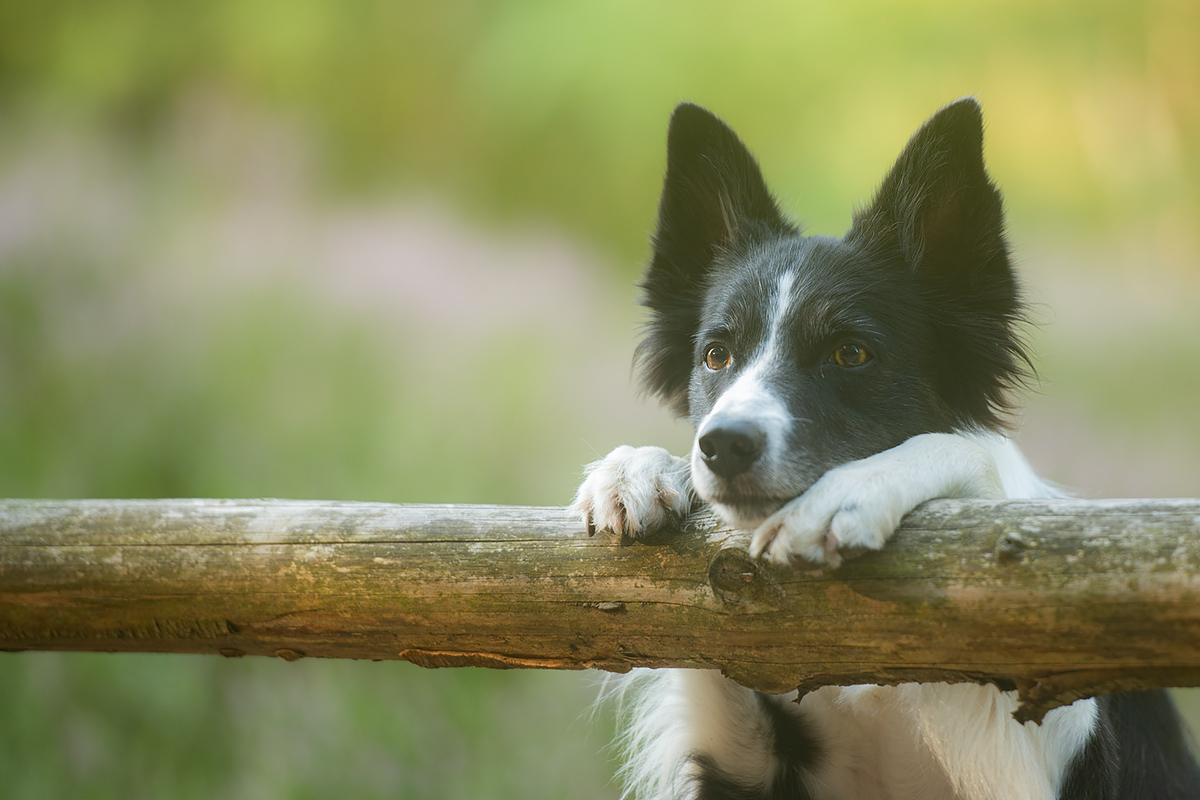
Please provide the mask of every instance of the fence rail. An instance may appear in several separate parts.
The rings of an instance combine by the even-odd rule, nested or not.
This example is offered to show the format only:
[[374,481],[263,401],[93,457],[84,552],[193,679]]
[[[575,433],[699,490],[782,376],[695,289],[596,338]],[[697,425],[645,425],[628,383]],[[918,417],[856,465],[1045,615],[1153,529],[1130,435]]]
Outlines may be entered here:
[[1200,684],[1200,500],[1058,501],[934,501],[911,513],[886,550],[849,562],[835,573],[778,569],[747,556],[747,534],[721,529],[710,516],[697,515],[681,530],[641,543],[603,534],[592,537],[561,508],[410,505],[259,500],[0,500],[0,649],[193,653],[406,660],[425,666],[626,670],[636,667],[716,667],[744,685],[772,692],[834,684],[922,681],[991,681],[1021,692],[1020,719],[1040,719],[1046,710],[1083,696],[1111,691]]

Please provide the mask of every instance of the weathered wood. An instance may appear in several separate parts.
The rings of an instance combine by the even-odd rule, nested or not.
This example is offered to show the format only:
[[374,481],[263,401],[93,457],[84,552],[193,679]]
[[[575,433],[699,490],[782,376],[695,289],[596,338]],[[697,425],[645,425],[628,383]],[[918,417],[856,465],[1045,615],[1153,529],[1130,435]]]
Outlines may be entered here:
[[0,649],[138,651],[408,660],[426,666],[597,668],[621,672],[637,666],[716,667],[745,685],[773,692],[831,684],[919,681],[991,681],[1021,690],[1025,720],[1080,696],[1111,691],[1200,683],[1200,500],[1110,501],[933,501],[910,515],[886,550],[849,562],[835,573],[776,569],[747,556],[747,534],[720,529],[709,516],[699,515],[683,530],[642,543],[586,534],[581,524],[559,508],[223,500],[65,501],[0,500]]

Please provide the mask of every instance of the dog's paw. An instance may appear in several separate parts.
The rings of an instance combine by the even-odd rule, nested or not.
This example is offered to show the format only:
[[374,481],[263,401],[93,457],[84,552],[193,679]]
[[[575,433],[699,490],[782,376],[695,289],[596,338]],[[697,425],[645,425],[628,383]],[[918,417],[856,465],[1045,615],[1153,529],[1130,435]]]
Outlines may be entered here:
[[804,493],[767,518],[756,530],[751,541],[751,554],[781,564],[804,562],[837,568],[845,558],[882,547],[898,527],[904,515],[924,501],[937,497],[1003,497],[1003,492],[994,459],[982,446],[961,436],[949,434],[923,434],[892,449],[830,470]]
[[801,496],[791,501],[764,521],[755,531],[751,543],[751,554],[782,565],[801,563],[838,567],[844,559],[868,550],[879,550],[898,526],[907,510],[894,483],[887,475],[854,469],[860,461],[830,471]]
[[843,560],[866,551],[878,551],[894,533],[904,515],[931,498],[1004,498],[995,460],[982,445],[953,433],[925,433],[887,451],[831,469],[804,493],[759,524],[750,543],[750,554],[781,564],[805,563],[838,567]]
[[670,455],[664,448],[620,446],[604,458],[586,467],[586,477],[571,506],[571,510],[582,516],[590,536],[597,530],[606,530],[623,535],[640,537],[682,520],[691,510],[696,501],[687,460]]

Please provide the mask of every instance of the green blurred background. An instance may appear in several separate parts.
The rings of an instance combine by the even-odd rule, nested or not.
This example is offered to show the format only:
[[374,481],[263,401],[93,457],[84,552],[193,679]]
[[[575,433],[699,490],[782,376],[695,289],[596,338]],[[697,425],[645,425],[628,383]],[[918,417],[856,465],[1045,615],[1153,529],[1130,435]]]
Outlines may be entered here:
[[[559,504],[569,500],[583,464],[621,442],[687,448],[688,430],[637,396],[628,371],[638,317],[632,301],[661,182],[666,119],[676,101],[694,99],[726,117],[752,147],[784,205],[816,232],[840,233],[916,126],[943,102],[973,93],[986,108],[988,161],[1009,202],[1010,229],[1040,328],[1033,340],[1043,384],[1031,395],[1018,439],[1042,472],[1091,496],[1200,495],[1200,232],[1200,5],[1191,0],[1073,3],[1038,0],[915,3],[371,2],[360,0],[211,0],[204,2],[0,0],[0,495],[27,497],[267,496],[384,501]],[[424,671],[406,664],[0,653],[0,784],[5,798],[205,797],[612,798],[609,719],[588,720],[591,679],[567,673]]]

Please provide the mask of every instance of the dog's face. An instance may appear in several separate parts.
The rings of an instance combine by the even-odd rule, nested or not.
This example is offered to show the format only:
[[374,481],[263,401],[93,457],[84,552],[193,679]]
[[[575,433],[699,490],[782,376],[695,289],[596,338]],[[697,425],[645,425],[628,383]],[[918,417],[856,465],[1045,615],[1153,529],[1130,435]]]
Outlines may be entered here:
[[732,525],[750,527],[808,488],[829,468],[888,449],[919,433],[997,425],[1005,391],[1019,376],[1024,357],[1012,327],[1021,310],[1004,240],[1000,196],[984,171],[979,106],[966,99],[937,112],[914,136],[883,183],[873,204],[858,214],[844,238],[805,236],[781,216],[751,155],[727,126],[697,106],[681,105],[673,116],[668,143],[668,164],[652,263],[643,286],[652,317],[638,354],[647,386],[696,424],[691,461],[695,489]]
[[916,433],[951,430],[954,418],[933,387],[928,360],[937,343],[922,312],[923,299],[892,265],[872,261],[870,254],[840,240],[790,235],[772,239],[732,258],[706,292],[695,337],[694,364],[688,390],[688,411],[697,429],[691,455],[693,480],[698,492],[732,524],[750,526],[802,492],[831,467],[893,447]]

